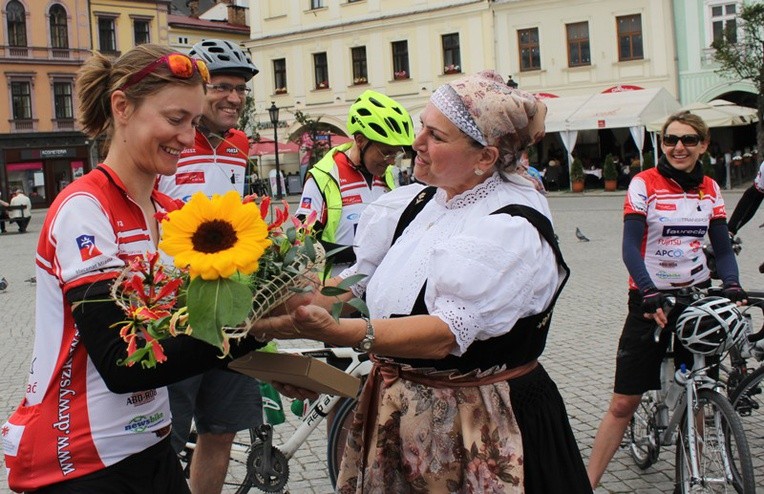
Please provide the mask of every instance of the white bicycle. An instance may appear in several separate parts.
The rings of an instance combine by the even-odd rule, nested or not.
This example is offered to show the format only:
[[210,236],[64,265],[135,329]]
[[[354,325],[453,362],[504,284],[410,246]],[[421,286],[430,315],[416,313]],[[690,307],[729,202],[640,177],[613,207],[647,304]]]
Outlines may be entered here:
[[[306,441],[311,434],[324,420],[331,411],[336,409],[336,415],[329,429],[327,451],[327,467],[332,485],[335,486],[348,430],[352,421],[357,399],[321,394],[302,416],[297,427],[283,444],[274,444],[273,429],[269,423],[242,432],[237,435],[232,446],[228,471],[222,492],[241,494],[248,493],[253,487],[265,492],[282,492],[289,479],[289,461]],[[366,354],[361,354],[348,347],[334,347],[336,348],[284,349],[280,351],[316,358],[327,358],[348,359],[351,361],[343,371],[364,381],[371,369],[371,364]],[[192,431],[184,449],[179,456],[187,474],[195,446],[196,434]]]

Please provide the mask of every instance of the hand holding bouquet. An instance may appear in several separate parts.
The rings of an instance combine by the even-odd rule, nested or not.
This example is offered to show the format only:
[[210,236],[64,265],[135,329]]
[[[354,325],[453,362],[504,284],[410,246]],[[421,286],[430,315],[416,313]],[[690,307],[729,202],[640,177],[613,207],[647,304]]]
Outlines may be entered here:
[[303,223],[290,214],[286,201],[283,209],[276,208],[273,221],[268,225],[265,220],[271,202],[267,196],[258,206],[250,196],[242,200],[233,190],[222,196],[215,195],[210,199],[199,192],[179,209],[159,215],[162,233],[159,248],[174,259],[174,268],[162,265],[158,252],[132,260],[113,285],[112,297],[126,314],[128,320],[119,323],[121,336],[127,344],[127,357],[119,363],[130,366],[138,362],[145,367],[151,367],[166,360],[161,341],[182,334],[195,337],[219,348],[223,356],[228,354],[230,339],[244,337],[251,323],[267,314],[297,292],[310,290],[323,261],[323,251],[313,238],[314,214]]

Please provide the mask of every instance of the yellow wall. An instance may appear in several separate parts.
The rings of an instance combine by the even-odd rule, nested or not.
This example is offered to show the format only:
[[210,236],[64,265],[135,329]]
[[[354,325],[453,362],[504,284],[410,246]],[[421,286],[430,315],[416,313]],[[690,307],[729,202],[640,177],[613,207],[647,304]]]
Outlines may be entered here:
[[91,9],[90,22],[92,26],[92,44],[96,50],[99,46],[98,23],[99,13],[115,18],[116,44],[117,51],[123,53],[134,46],[133,18],[151,19],[150,42],[162,45],[169,45],[169,36],[167,20],[169,0],[155,1],[123,0],[91,0]]

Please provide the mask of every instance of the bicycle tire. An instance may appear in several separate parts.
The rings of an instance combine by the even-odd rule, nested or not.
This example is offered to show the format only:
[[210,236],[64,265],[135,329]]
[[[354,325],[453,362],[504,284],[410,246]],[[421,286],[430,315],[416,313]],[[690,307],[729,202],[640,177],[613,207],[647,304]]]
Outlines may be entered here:
[[338,402],[336,415],[331,425],[328,439],[327,452],[327,467],[332,487],[334,490],[336,487],[336,483],[347,437],[347,433],[351,427],[357,400],[353,398],[343,398]]
[[730,400],[733,407],[740,417],[742,424],[749,437],[749,445],[755,473],[758,477],[757,484],[761,487],[764,483],[764,434],[761,427],[761,421],[764,417],[764,367],[759,367],[747,375],[730,393]]
[[[223,487],[221,492],[224,494],[247,494],[252,489],[252,484],[248,481],[247,462],[247,458],[257,437],[255,428],[251,428],[239,432],[234,439],[231,450],[229,465]],[[179,456],[184,473],[187,479],[189,478],[191,461],[192,461],[194,449],[186,446],[183,451]],[[189,443],[195,443],[197,436],[196,430],[192,428],[192,430],[189,435]]]
[[657,461],[660,447],[657,431],[652,410],[654,401],[649,393],[645,393],[629,424],[629,428],[627,432],[629,452],[634,462],[641,470],[645,470]]
[[[703,414],[703,424],[702,431],[695,431],[699,439],[696,447],[699,458],[699,483],[710,492],[736,492],[740,494],[752,494],[755,490],[753,467],[747,440],[742,424],[730,402],[720,393],[707,389],[700,389],[697,395],[697,402],[694,409]],[[690,494],[691,490],[691,471],[689,465],[689,442],[687,437],[688,419],[686,409],[681,419],[676,448],[675,477],[675,492],[682,494]],[[729,459],[729,469],[725,468],[725,459]],[[697,422],[700,416],[696,415],[692,420]],[[731,474],[731,478],[725,473],[728,469]]]

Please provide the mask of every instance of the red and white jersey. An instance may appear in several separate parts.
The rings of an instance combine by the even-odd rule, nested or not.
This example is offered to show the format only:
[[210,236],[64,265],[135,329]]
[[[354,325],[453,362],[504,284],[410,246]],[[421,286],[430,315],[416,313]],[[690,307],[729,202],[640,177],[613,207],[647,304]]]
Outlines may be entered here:
[[[168,432],[171,418],[166,388],[152,389],[134,393],[116,394],[109,390],[88,355],[79,335],[65,294],[71,289],[98,281],[114,279],[131,258],[156,250],[141,209],[128,195],[120,179],[107,167],[102,165],[68,186],[57,197],[47,215],[41,232],[36,254],[36,276],[37,284],[35,341],[24,401],[2,427],[3,446],[10,487],[15,491],[26,491],[88,474],[113,464],[158,442]],[[168,208],[170,199],[155,191],[151,197],[159,208]]]
[[[637,174],[631,181],[624,203],[624,215],[637,214],[646,216],[646,229],[641,248],[646,268],[651,279],[658,289],[674,289],[696,284],[709,278],[710,274],[702,248],[703,240],[707,233],[711,220],[726,218],[725,206],[717,182],[706,176],[697,191],[685,192],[676,182],[661,175],[657,169],[653,168]],[[636,283],[630,278],[630,288],[638,289]]]
[[213,148],[206,136],[197,129],[194,148],[184,149],[181,153],[177,166],[177,172],[171,176],[159,176],[157,183],[157,189],[173,198],[187,202],[195,192],[201,191],[210,198],[214,194],[222,195],[231,190],[235,190],[242,196],[244,195],[245,177],[247,169],[247,158],[249,143],[245,134],[239,130],[231,129],[217,147]]
[[756,177],[754,181],[754,185],[758,191],[764,193],[764,161],[762,161],[758,172]]
[[[390,190],[382,177],[373,176],[371,188],[362,173],[352,166],[346,155],[340,151],[333,155],[339,177],[340,193],[342,201],[342,214],[334,238],[334,243],[342,245],[353,245],[357,226],[362,212],[371,203]],[[311,211],[316,211],[320,222],[327,224],[327,210],[323,195],[314,178],[309,175],[304,186],[300,204],[295,214],[308,216]]]

